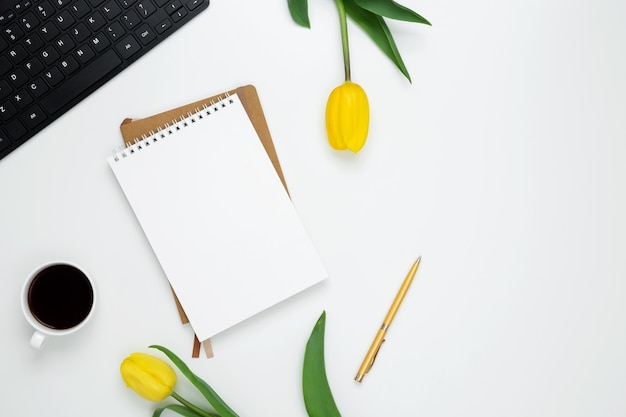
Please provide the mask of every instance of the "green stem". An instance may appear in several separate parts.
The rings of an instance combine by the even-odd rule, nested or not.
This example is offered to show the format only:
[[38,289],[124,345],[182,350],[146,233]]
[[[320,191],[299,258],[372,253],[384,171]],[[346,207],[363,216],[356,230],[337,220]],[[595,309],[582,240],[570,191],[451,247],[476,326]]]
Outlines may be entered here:
[[350,65],[349,46],[348,40],[347,21],[345,8],[343,0],[336,0],[337,7],[338,7],[340,23],[342,41],[343,57],[344,61],[345,81],[350,81],[351,79]]
[[206,417],[220,417],[220,416],[216,414],[210,413],[196,406],[182,397],[177,393],[174,390],[171,394],[171,396],[182,404],[201,416]]

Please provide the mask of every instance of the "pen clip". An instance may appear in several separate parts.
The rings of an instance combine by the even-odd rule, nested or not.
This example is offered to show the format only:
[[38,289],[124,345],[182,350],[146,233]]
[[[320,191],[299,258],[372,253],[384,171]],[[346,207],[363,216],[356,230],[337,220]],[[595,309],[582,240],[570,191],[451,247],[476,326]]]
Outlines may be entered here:
[[378,347],[366,372],[366,373],[369,372],[373,365],[376,359],[382,345],[385,341],[387,339],[383,339]]

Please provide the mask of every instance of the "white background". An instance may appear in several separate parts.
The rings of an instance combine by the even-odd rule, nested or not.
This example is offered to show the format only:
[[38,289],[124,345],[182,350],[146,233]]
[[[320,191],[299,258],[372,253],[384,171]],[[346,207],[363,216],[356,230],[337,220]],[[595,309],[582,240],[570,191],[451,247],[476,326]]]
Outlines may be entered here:
[[[388,22],[413,80],[410,84],[356,25],[349,25],[353,79],[366,89],[372,106],[369,140],[360,153],[336,152],[325,143],[324,110],[329,91],[344,80],[337,10],[332,1],[309,1],[312,30],[301,28],[291,21],[286,1],[211,0],[210,9],[0,163],[0,356],[2,413],[23,416],[150,416],[154,406],[125,387],[117,369],[125,356],[155,343],[169,347],[210,383],[241,416],[306,416],[301,393],[301,365],[307,337],[322,311],[327,311],[326,360],[329,381],[342,416],[514,417],[519,416],[626,416],[626,302],[626,219],[626,25],[626,3],[618,0],[580,1],[464,1],[406,0],[402,3],[431,20],[433,27],[394,21]],[[146,116],[245,84],[257,87],[294,203],[330,274],[329,280],[213,338],[214,359],[191,359],[191,329],[180,324],[166,281],[105,159],[122,142],[118,127],[123,118]],[[62,258],[81,264],[97,282],[100,304],[91,324],[72,336],[50,341],[40,353],[27,347],[31,331],[19,309],[19,289],[29,273],[41,263]],[[352,379],[411,262],[421,253],[424,260],[373,368],[360,386]],[[177,391],[198,400],[188,384],[180,379]]]

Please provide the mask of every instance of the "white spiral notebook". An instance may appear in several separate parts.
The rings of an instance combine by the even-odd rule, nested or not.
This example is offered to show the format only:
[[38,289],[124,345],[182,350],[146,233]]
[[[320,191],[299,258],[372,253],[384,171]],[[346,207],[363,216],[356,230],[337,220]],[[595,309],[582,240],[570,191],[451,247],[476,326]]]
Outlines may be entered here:
[[253,127],[237,95],[233,94],[212,106],[201,109],[167,126],[109,157],[108,161],[160,264],[200,340],[205,340],[279,302],[325,279],[327,272]]

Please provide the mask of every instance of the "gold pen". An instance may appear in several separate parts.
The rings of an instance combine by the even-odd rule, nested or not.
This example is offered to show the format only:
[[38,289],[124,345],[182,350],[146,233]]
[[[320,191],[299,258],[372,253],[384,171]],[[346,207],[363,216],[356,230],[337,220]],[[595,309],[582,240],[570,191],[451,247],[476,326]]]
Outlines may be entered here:
[[382,344],[385,340],[384,337],[396,314],[411,284],[419,266],[421,259],[420,255],[412,266],[402,284],[384,320],[382,325],[378,331],[374,340],[361,365],[355,378],[356,382],[362,382],[365,375],[371,368]]

